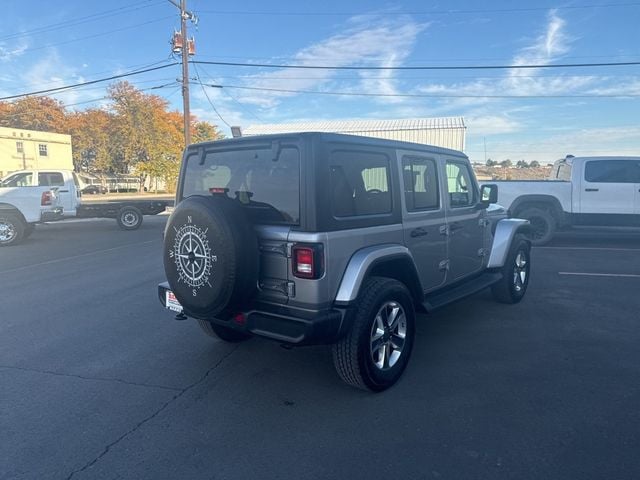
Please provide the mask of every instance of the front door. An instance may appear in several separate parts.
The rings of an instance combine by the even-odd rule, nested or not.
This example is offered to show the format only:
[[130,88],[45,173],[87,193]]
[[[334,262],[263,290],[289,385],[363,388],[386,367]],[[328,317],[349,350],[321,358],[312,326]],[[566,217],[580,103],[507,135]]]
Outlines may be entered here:
[[447,232],[449,252],[449,274],[447,284],[477,272],[482,268],[484,231],[484,209],[477,209],[479,192],[468,162],[453,159],[445,159],[447,214]]
[[404,240],[414,259],[423,288],[426,292],[438,287],[445,283],[447,270],[447,246],[445,214],[445,209],[440,195],[438,163],[436,159],[412,154],[400,155],[401,169],[403,176],[404,193],[403,197],[404,205],[403,212]]

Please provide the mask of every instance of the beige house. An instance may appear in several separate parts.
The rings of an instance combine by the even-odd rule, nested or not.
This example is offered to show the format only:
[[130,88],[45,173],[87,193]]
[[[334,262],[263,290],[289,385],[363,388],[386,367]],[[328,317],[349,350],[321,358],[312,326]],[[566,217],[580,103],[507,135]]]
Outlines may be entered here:
[[25,169],[65,169],[72,170],[73,166],[71,136],[64,134],[0,127],[0,177],[14,171]]

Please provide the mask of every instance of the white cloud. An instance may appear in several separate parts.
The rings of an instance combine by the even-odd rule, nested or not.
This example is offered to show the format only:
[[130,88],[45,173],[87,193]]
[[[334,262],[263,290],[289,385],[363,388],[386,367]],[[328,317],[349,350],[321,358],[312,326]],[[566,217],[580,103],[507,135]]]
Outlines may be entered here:
[[[350,19],[349,26],[344,32],[335,35],[300,50],[293,55],[292,63],[305,66],[318,65],[330,65],[339,67],[360,65],[365,66],[399,66],[406,60],[420,32],[426,28],[427,24],[419,24],[405,16],[390,18],[365,16]],[[284,68],[277,71],[248,76],[246,80],[246,85],[258,88],[276,88],[290,90],[305,90],[316,89],[339,80],[336,70],[307,70]],[[359,85],[351,85],[351,89],[364,90],[371,93],[397,93],[396,86],[395,72],[391,71],[361,73]],[[283,98],[296,95],[295,93],[275,92],[261,92],[257,94],[250,94],[243,97],[244,101],[266,108],[276,106]]]
[[28,48],[28,43],[23,40],[18,46],[14,46],[8,47],[6,42],[0,42],[0,61],[7,62],[12,60],[23,55]]
[[521,123],[516,120],[512,119],[505,115],[472,115],[465,116],[465,122],[469,130],[472,131],[476,135],[492,135],[510,133],[518,131],[522,129]]

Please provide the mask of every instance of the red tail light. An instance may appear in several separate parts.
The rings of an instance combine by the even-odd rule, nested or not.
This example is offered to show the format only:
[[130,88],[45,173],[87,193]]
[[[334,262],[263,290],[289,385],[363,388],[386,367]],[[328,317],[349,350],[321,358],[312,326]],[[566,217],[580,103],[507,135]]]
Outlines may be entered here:
[[49,191],[43,191],[41,197],[41,206],[48,206],[52,205],[53,199],[52,193]]
[[293,261],[292,263],[293,275],[300,278],[313,279],[318,279],[323,275],[324,263],[322,245],[301,245],[294,245],[292,252]]

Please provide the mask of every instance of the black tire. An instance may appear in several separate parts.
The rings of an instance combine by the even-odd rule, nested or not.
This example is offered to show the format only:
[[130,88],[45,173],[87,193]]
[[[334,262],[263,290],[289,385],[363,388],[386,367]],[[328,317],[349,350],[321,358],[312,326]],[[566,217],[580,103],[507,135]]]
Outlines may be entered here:
[[143,215],[141,211],[137,208],[132,206],[127,206],[121,208],[118,213],[116,219],[119,227],[124,230],[134,230],[139,229],[143,222]]
[[250,339],[251,335],[246,333],[237,331],[231,328],[212,323],[206,320],[198,319],[198,323],[203,332],[212,337],[218,338],[229,343],[237,343]]
[[0,246],[11,246],[19,244],[23,239],[25,230],[27,225],[19,216],[12,214],[0,214]]
[[257,289],[259,257],[257,237],[240,203],[221,195],[208,197],[200,196],[189,197],[178,204],[168,220],[164,240],[164,266],[167,279],[176,298],[183,306],[187,315],[204,320],[214,318],[225,309],[230,310],[237,305],[245,306]]
[[538,246],[548,243],[553,237],[557,228],[557,224],[556,220],[552,214],[545,210],[537,208],[527,208],[516,215],[517,218],[521,218],[529,220],[531,224],[531,230],[529,236],[532,245]]
[[[415,336],[415,312],[412,298],[406,286],[397,280],[379,277],[370,277],[362,287],[362,293],[357,303],[352,327],[348,333],[332,347],[334,365],[340,377],[348,384],[357,388],[378,392],[387,389],[396,383],[402,374],[409,360]],[[387,312],[389,312],[398,305],[401,309],[397,316],[396,326],[397,334],[393,334],[394,328],[384,321]],[[391,359],[397,351],[394,347],[403,339],[398,356],[392,364]],[[404,330],[404,338],[402,339],[397,335]],[[383,332],[379,338],[375,339],[376,332]],[[377,342],[379,347],[377,351],[373,345]],[[380,314],[381,321],[376,320]],[[382,366],[376,364],[376,359]]]
[[23,240],[26,239],[34,232],[35,228],[35,224],[26,224],[23,235]]
[[501,303],[512,304],[520,302],[523,298],[525,294],[529,283],[531,263],[530,250],[530,242],[522,235],[517,235],[513,240],[504,265],[501,270],[503,278],[497,283],[492,286],[492,293],[495,300]]

